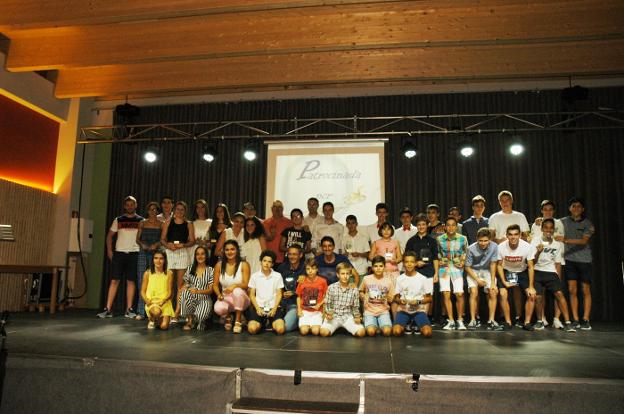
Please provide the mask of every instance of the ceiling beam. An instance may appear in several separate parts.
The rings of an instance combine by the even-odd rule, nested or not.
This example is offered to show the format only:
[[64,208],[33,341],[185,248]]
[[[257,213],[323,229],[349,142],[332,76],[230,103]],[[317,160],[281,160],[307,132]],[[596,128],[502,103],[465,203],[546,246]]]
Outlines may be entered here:
[[254,88],[302,86],[317,87],[321,85],[374,82],[483,80],[490,79],[528,79],[533,77],[591,75],[624,75],[624,40],[556,43],[542,43],[504,46],[492,45],[462,47],[412,48],[381,50],[322,52],[282,55],[230,57],[183,62],[160,62],[126,66],[120,65],[60,70],[55,95],[65,97],[120,95],[137,93],[180,92],[202,89],[243,88],[252,92]]
[[624,2],[617,0],[595,2],[577,1],[542,2],[528,5],[524,2],[509,1],[499,4],[447,1],[402,2],[315,8],[241,13],[224,17],[220,15],[170,19],[159,22],[147,22],[15,31],[9,33],[11,42],[6,69],[13,71],[50,70],[65,68],[178,60],[190,60],[253,55],[286,54],[325,51],[360,50],[370,48],[425,47],[491,44],[514,44],[523,42],[572,41],[594,39],[624,38]]
[[[98,24],[138,21],[142,20],[159,20],[168,18],[264,10],[272,10],[290,8],[312,7],[322,5],[336,5],[366,3],[370,4],[371,0],[209,0],[146,0],[142,1],[114,0],[91,0],[87,2],[83,0],[3,0],[0,18],[0,31],[6,30]],[[375,2],[393,2],[398,0],[375,0]]]

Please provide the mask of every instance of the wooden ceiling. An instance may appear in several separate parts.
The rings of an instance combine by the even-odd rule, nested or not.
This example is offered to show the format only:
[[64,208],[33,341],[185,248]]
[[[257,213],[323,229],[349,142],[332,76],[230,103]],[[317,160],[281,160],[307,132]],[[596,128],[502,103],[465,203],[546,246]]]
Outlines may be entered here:
[[150,97],[175,95],[343,87],[365,88],[382,84],[407,86],[425,83],[504,81],[509,80],[623,76],[624,72],[624,0],[519,1],[513,0],[464,1],[460,0],[421,1],[277,0],[140,0],[3,0],[0,4],[0,31],[8,40],[6,67],[9,71],[56,71],[56,97]]

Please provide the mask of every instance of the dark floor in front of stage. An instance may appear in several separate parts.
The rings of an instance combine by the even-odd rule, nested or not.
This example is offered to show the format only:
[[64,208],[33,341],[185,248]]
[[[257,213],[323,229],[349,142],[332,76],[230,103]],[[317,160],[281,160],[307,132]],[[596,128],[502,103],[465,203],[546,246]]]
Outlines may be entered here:
[[594,324],[594,330],[587,332],[567,333],[548,328],[544,331],[531,333],[516,329],[506,332],[470,331],[463,332],[435,330],[433,339],[428,340],[416,335],[394,338],[381,337],[357,339],[338,332],[333,338],[303,337],[294,332],[280,337],[268,332],[253,337],[246,333],[234,335],[216,327],[208,331],[183,332],[179,325],[167,331],[147,331],[146,323],[117,317],[104,320],[96,319],[94,312],[73,310],[57,314],[53,316],[29,313],[14,314],[7,328],[9,357],[12,353],[126,360],[142,360],[200,365],[273,369],[356,372],[409,373],[449,375],[599,378],[624,379],[624,326],[620,324]]

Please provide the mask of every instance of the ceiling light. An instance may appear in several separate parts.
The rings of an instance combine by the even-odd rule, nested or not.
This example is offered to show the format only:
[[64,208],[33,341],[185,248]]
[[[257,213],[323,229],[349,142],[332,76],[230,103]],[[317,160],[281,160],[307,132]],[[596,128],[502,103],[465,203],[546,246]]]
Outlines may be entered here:
[[509,148],[510,155],[517,156],[521,155],[524,151],[525,149],[523,145],[519,143],[513,143]]
[[202,144],[202,159],[207,162],[211,163],[215,160],[216,156],[216,147],[215,143],[207,142]]
[[403,145],[402,149],[405,157],[409,159],[414,158],[417,154],[417,150],[415,145],[410,141],[406,141]]
[[143,155],[144,160],[149,163],[154,163],[158,158],[158,154],[155,148],[148,148]]

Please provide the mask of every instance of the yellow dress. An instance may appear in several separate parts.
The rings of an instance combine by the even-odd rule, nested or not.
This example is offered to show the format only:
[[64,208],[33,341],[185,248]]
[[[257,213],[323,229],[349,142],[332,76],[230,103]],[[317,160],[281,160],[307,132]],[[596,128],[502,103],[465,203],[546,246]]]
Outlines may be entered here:
[[[168,287],[167,280],[167,275],[161,272],[159,273],[149,273],[148,280],[148,284],[146,290],[146,298],[151,301],[156,300],[158,301],[167,296]],[[168,316],[173,317],[175,314],[171,300],[167,300],[161,308],[163,316]],[[145,305],[145,311],[149,314],[149,306]]]

